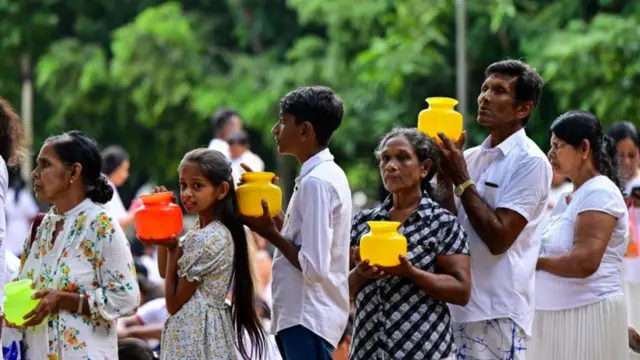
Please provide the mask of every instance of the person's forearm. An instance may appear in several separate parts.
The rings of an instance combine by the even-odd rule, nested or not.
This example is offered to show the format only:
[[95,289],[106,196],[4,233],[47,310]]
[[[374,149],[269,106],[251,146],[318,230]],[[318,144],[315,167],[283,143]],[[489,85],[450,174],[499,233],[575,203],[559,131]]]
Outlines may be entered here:
[[446,274],[436,274],[413,268],[409,278],[425,292],[433,298],[444,302],[462,306],[466,305],[468,303],[470,295],[470,284],[466,284],[463,280],[454,278],[454,276]]
[[536,268],[541,271],[545,271],[554,275],[567,278],[585,278],[596,272],[598,267],[591,266],[589,261],[584,261],[573,256],[571,252],[566,254],[555,256],[542,257],[538,258],[537,264]]
[[177,264],[179,256],[179,248],[174,248],[166,249],[167,255],[167,264],[165,282],[165,298],[168,309],[173,309],[173,305],[176,295],[176,291],[179,279],[177,272]]
[[349,289],[349,293],[351,298],[355,298],[356,295],[361,288],[366,284],[368,280],[359,274],[356,269],[354,269],[349,272],[348,279]]
[[160,277],[165,280],[167,265],[167,248],[164,246],[158,246],[157,257],[157,263]]
[[[80,298],[80,294],[76,292],[59,291],[58,294],[59,299],[58,306],[58,310],[64,310],[71,313],[76,313],[79,306]],[[82,315],[92,316],[91,312],[87,297],[85,296],[83,301],[82,310]]]
[[460,199],[469,220],[474,230],[489,249],[493,255],[498,255],[506,252],[512,243],[505,237],[506,231],[500,219],[496,213],[482,198],[474,186],[470,186],[465,190]]
[[156,339],[160,341],[164,325],[162,322],[157,324],[143,325],[138,326],[134,326],[127,329],[126,330],[127,337],[131,337],[147,339]]
[[299,249],[294,246],[291,242],[284,238],[280,232],[275,232],[264,237],[277,248],[293,266],[299,270],[301,270],[301,266],[298,257]]
[[455,215],[457,215],[457,209],[455,204],[455,200],[453,190],[454,186],[452,181],[441,173],[438,173],[437,180],[437,190],[440,195],[440,199],[438,199],[441,206],[448,210]]
[[273,218],[277,229],[279,231],[283,230],[282,229],[283,224],[284,220],[284,215],[282,211],[279,214]]

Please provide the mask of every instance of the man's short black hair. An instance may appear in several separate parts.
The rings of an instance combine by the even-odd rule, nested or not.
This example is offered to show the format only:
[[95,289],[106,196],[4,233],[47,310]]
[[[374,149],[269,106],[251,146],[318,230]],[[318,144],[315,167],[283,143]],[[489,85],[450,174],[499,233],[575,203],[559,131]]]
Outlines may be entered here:
[[[521,61],[509,59],[493,63],[486,68],[485,73],[486,78],[493,74],[499,74],[517,77],[517,81],[515,87],[516,102],[532,102],[533,105],[532,114],[538,104],[544,84],[542,77],[538,74],[536,70],[529,65]],[[531,114],[522,120],[522,126],[526,126]]]
[[628,138],[632,140],[636,146],[636,147],[640,148],[640,140],[633,124],[625,122],[617,122],[612,125],[607,134],[613,139],[616,144],[619,142]]
[[286,94],[280,101],[280,108],[283,113],[288,113],[294,116],[297,124],[307,121],[312,125],[316,134],[316,140],[320,146],[326,146],[328,145],[332,135],[341,124],[344,112],[343,103],[341,99],[337,96],[331,88],[320,86],[312,86],[299,88]]
[[227,124],[230,123],[234,116],[240,117],[239,113],[234,110],[226,108],[221,108],[211,117],[211,124],[215,135],[222,131]]

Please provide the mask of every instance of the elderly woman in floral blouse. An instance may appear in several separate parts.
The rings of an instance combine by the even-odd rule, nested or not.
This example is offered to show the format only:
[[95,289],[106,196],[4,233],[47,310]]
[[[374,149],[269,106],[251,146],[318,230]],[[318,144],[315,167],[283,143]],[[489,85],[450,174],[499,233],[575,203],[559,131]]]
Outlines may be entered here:
[[[392,131],[383,138],[376,153],[384,186],[391,194],[381,205],[361,212],[354,217],[351,234],[355,266],[349,274],[349,290],[355,301],[355,317],[353,341],[351,347],[350,360],[427,360],[454,359],[454,347],[451,319],[447,303],[465,305],[469,300],[471,283],[467,236],[455,217],[432,199],[432,193],[428,184],[438,168],[438,150],[434,141],[415,129],[399,128]],[[387,269],[360,259],[358,248],[362,235],[369,231],[367,221],[396,221],[402,224],[398,230],[407,238],[407,257],[400,256],[400,265]]]
[[32,173],[36,198],[54,204],[38,228],[35,237],[26,239],[19,279],[31,279],[41,301],[33,311],[25,316],[26,322],[21,328],[9,323],[2,331],[2,342],[4,354],[19,351],[25,359],[117,359],[117,338],[115,324],[117,318],[133,313],[139,304],[139,292],[132,259],[127,240],[117,222],[99,205],[107,202],[113,196],[113,189],[100,172],[101,158],[95,143],[78,131],[49,138],[43,146],[38,157],[36,169]]

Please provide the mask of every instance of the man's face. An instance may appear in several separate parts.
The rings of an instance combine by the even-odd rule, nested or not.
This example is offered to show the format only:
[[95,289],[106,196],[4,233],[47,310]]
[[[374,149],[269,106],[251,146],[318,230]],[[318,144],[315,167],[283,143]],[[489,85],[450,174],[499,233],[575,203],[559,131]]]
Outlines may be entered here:
[[531,113],[533,107],[530,102],[518,104],[516,100],[516,92],[515,87],[518,77],[498,73],[488,76],[482,85],[480,94],[478,97],[478,111],[477,122],[481,125],[490,129],[503,126],[505,124],[516,121],[520,122]]
[[234,115],[230,121],[225,125],[222,131],[221,138],[225,140],[226,141],[229,135],[237,131],[239,131],[243,129],[242,119],[239,117]]

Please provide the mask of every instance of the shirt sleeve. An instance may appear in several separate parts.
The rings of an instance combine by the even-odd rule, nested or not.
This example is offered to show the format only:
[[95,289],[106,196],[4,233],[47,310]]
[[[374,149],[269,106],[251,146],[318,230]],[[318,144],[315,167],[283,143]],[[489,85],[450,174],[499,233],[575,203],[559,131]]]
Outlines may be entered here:
[[615,218],[619,219],[624,216],[627,216],[627,209],[623,199],[622,199],[621,194],[618,189],[598,188],[585,194],[576,205],[577,214],[588,211],[597,211],[605,213],[615,217]]
[[231,236],[228,230],[224,238],[214,231],[209,228],[203,230],[195,231],[188,234],[180,244],[183,249],[183,253],[181,257],[178,261],[178,276],[186,278],[189,281],[202,281],[203,277],[216,271],[222,271],[224,263],[231,264],[229,260],[233,258],[233,249]]
[[468,238],[465,231],[455,217],[451,214],[446,214],[441,221],[441,228],[436,249],[438,255],[469,254]]
[[140,304],[140,293],[132,257],[128,241],[118,223],[108,216],[105,212],[101,212],[99,216],[91,222],[87,236],[88,244],[92,243],[99,252],[96,257],[98,260],[95,265],[99,285],[86,293],[93,320],[103,318],[108,321],[133,314]]
[[496,208],[503,208],[512,210],[518,213],[527,220],[527,222],[531,221],[541,204],[547,204],[549,192],[551,184],[552,174],[551,166],[546,159],[538,157],[530,157],[521,163],[514,171],[510,181],[497,203]]
[[[309,281],[314,282],[320,282],[328,277],[331,260],[330,251],[332,245],[333,237],[332,210],[333,212],[332,199],[333,188],[325,181],[314,177],[309,177],[300,185],[299,194],[300,198],[304,200],[307,205],[303,207],[302,214],[303,223],[301,229],[301,247],[299,251],[298,258],[303,276]],[[334,192],[333,196],[338,196]]]

